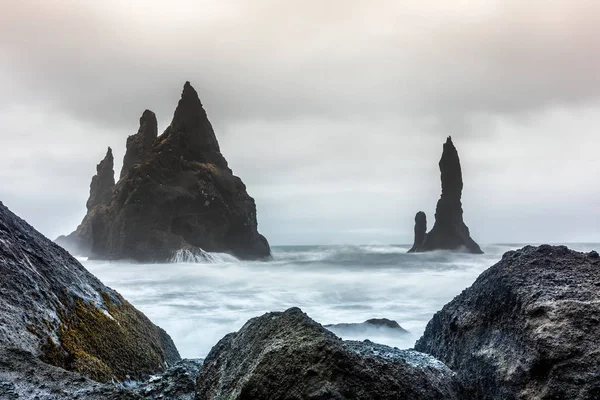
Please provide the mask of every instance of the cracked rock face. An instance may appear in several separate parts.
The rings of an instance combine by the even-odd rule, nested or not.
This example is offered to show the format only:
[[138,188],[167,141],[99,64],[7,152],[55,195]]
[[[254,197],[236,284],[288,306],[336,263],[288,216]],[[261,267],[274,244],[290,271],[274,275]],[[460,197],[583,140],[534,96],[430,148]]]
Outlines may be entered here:
[[506,253],[501,261],[481,274],[475,283],[436,313],[414,349],[435,356],[454,370],[476,399],[600,399],[600,352],[597,347],[600,337],[600,258],[596,252],[582,253],[570,250],[564,246],[543,245],[538,247],[528,246],[520,250]]
[[171,339],[166,332],[152,323],[139,311],[126,301],[115,291],[105,286],[65,250],[46,238],[0,203],[0,347],[18,349],[40,358],[44,362],[76,372],[99,381],[107,381],[113,378],[121,379],[128,375],[132,377],[140,377],[163,370],[165,364],[171,364],[179,360],[179,355]]
[[283,312],[270,313],[250,320],[236,333],[229,334],[216,344],[206,358],[197,379],[197,399],[391,399],[405,398],[416,399],[460,399],[461,390],[452,373],[446,366],[432,357],[413,351],[400,350],[368,342],[343,341],[311,319],[298,308],[293,308]]
[[409,252],[420,252],[436,250],[446,250],[461,251],[479,254],[483,253],[478,245],[470,236],[469,230],[463,220],[463,213],[461,199],[463,186],[461,166],[457,150],[449,136],[443,147],[443,152],[439,164],[441,175],[442,193],[437,205],[434,225],[431,231],[423,236],[423,232],[426,228],[426,218],[425,213],[419,212],[415,218],[415,243]]
[[58,238],[57,242],[76,254],[102,259],[130,259],[147,262],[164,262],[176,257],[179,252],[226,252],[243,259],[258,259],[271,256],[267,239],[258,232],[255,201],[248,194],[242,180],[233,174],[222,154],[211,124],[194,88],[186,82],[172,121],[163,134],[157,137],[156,116],[147,109],[141,117],[138,133],[128,138],[121,178],[114,187],[108,202],[90,209],[77,230],[68,236]]

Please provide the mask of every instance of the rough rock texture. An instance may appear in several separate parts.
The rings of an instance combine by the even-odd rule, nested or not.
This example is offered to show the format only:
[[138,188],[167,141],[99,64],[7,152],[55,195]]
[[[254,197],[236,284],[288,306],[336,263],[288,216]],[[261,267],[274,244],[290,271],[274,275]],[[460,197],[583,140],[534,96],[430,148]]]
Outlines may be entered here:
[[419,211],[415,216],[415,224],[414,233],[415,235],[413,247],[407,252],[411,253],[416,252],[422,247],[425,240],[427,228],[427,222],[426,215],[423,211]]
[[347,342],[343,341],[304,314],[300,309],[293,308],[281,313],[269,313],[249,321],[236,333],[229,334],[213,347],[200,371],[197,382],[197,399],[402,399],[459,399],[459,388],[452,372],[440,362],[429,356],[415,352],[403,351],[369,342]]
[[[60,243],[74,253],[104,259],[132,259],[140,261],[166,261],[177,256],[178,252],[201,253],[201,249],[205,251],[230,253],[240,258],[257,259],[271,256],[268,241],[258,233],[255,203],[240,178],[234,176],[221,152],[213,130],[196,92],[187,81],[171,124],[162,135],[153,140],[150,151],[148,145],[156,130],[156,118],[146,111],[140,121],[141,125],[137,135],[129,138],[124,168],[108,205],[91,210],[77,230],[66,238],[60,237]],[[89,248],[79,243],[87,244],[88,234],[91,242]]]
[[120,175],[120,179],[124,178],[133,168],[134,166],[142,163],[150,157],[154,141],[157,137],[157,121],[156,116],[151,110],[145,110],[140,118],[140,126],[137,133],[128,137],[126,144],[126,150]]
[[170,368],[164,373],[150,377],[150,379],[132,388],[133,392],[148,400],[160,400],[164,399],[175,400],[193,400],[195,397],[195,384],[198,373],[202,363],[202,359],[185,359],[180,361]]
[[109,383],[100,383],[89,379],[79,374],[72,372],[44,363],[31,353],[23,350],[11,348],[10,349],[0,346],[0,399],[5,400],[33,399],[40,400],[73,400],[77,399],[84,400],[131,400],[144,398],[124,388],[118,388]]
[[[419,252],[437,250],[456,250],[479,254],[483,253],[478,245],[470,236],[469,230],[463,220],[463,213],[461,199],[463,185],[461,168],[458,153],[450,137],[449,136],[443,147],[443,152],[439,165],[441,173],[442,193],[437,205],[434,226],[417,248],[413,247],[412,251]],[[415,231],[415,245],[417,242],[417,225]]]
[[171,364],[179,360],[179,355],[172,341],[166,332],[153,324],[115,291],[105,286],[66,251],[46,238],[0,203],[0,314],[0,346],[21,349],[41,358],[44,362],[78,372],[99,381],[106,381],[114,377],[121,379],[126,376],[139,377],[163,370],[166,363]]
[[454,370],[479,399],[600,399],[600,393],[600,258],[596,252],[582,253],[570,250],[563,246],[544,246],[537,247],[528,246],[520,250],[507,252],[499,262],[480,275],[476,282],[438,312],[429,323],[423,336],[416,344],[415,349],[436,356]]

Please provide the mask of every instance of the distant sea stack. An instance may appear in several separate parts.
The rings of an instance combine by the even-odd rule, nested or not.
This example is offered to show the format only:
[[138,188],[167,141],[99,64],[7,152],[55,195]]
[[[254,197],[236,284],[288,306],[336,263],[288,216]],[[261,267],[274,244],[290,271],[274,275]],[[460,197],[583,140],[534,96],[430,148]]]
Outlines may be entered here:
[[127,139],[127,146],[119,181],[115,184],[111,149],[97,168],[97,173],[92,180],[87,214],[78,228],[71,235],[58,237],[57,242],[75,254],[101,259],[130,259],[145,262],[165,262],[180,252],[192,254],[204,251],[229,253],[243,259],[258,259],[270,256],[270,248],[266,238],[258,233],[255,201],[248,194],[242,180],[233,174],[222,154],[211,124],[194,88],[187,81],[171,123],[161,136],[157,136],[157,121],[154,112],[147,110],[142,115],[138,132]]
[[434,226],[430,232],[426,234],[426,214],[421,211],[415,216],[415,242],[409,252],[421,252],[437,250],[453,250],[479,254],[483,253],[479,246],[470,236],[469,230],[463,220],[463,213],[461,199],[463,185],[461,168],[458,153],[450,136],[443,147],[443,152],[439,164],[441,174],[442,192],[440,199],[437,204]]

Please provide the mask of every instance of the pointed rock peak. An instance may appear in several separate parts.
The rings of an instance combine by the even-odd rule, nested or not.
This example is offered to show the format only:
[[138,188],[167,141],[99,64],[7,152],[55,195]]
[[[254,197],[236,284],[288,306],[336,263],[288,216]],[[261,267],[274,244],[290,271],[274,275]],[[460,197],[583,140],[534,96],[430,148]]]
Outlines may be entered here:
[[114,159],[111,147],[110,148],[109,146],[106,154],[104,158],[97,166],[97,172],[99,173],[104,170],[108,170],[112,171],[114,164]]
[[152,123],[152,122],[156,122],[156,116],[154,112],[150,110],[146,109],[140,118],[140,125],[142,125],[149,122]]
[[98,205],[107,204],[110,200],[115,183],[114,176],[114,160],[112,150],[109,146],[105,156],[96,167],[97,174],[93,176],[90,186],[90,196],[86,204],[88,210],[89,210]]
[[191,150],[195,152],[210,150],[220,152],[219,146],[212,127],[209,121],[196,91],[188,81],[184,85],[182,94],[175,111],[174,116],[169,129],[170,132],[179,132],[188,137]]

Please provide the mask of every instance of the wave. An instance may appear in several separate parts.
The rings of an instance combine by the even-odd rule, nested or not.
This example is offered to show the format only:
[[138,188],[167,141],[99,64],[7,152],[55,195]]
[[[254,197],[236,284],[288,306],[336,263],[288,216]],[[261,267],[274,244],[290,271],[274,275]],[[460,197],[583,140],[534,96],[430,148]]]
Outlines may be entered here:
[[167,262],[172,263],[208,263],[212,264],[231,263],[239,262],[238,258],[226,253],[217,253],[207,252],[199,248],[194,249],[181,249],[174,252]]

